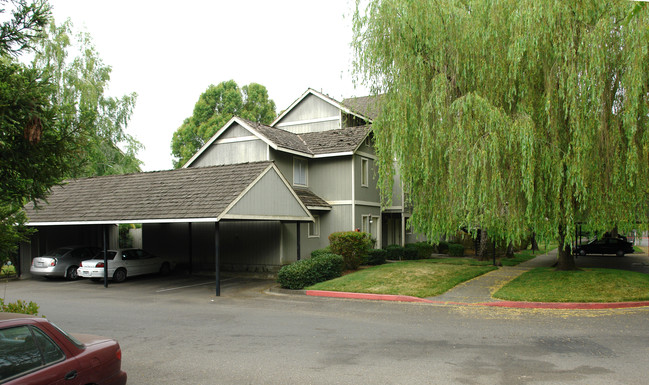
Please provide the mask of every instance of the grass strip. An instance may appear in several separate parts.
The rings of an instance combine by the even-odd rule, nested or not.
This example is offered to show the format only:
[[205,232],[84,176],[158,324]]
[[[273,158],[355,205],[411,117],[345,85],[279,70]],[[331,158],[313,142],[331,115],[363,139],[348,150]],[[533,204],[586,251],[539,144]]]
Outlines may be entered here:
[[612,269],[594,268],[572,271],[557,271],[552,268],[537,268],[523,274],[509,283],[493,294],[495,298],[514,301],[543,302],[621,302],[649,300],[649,275],[636,272]]
[[442,294],[458,284],[466,281],[496,269],[494,266],[474,264],[475,260],[459,258],[445,258],[439,259],[396,262],[377,266],[361,270],[348,275],[308,287],[309,290],[322,290],[360,293],[406,295],[422,298],[430,297]]

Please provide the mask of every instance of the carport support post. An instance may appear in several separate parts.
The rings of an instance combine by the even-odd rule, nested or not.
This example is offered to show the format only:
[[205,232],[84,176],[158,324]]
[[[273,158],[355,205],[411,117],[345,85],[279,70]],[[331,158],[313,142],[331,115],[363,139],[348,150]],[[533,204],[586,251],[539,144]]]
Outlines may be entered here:
[[219,222],[215,222],[215,261],[216,269],[215,267],[216,290],[216,296],[220,296],[220,241],[219,226]]
[[106,288],[108,287],[108,283],[107,264],[108,264],[107,259],[107,238],[108,226],[103,224],[102,228],[103,236],[103,245],[104,267],[104,287]]

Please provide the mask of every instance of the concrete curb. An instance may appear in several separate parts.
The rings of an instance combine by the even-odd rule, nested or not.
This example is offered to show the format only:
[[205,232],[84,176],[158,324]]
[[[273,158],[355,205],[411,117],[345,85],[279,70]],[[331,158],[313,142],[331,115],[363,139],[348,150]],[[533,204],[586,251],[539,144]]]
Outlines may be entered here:
[[436,301],[417,297],[399,295],[375,294],[360,293],[340,292],[313,290],[293,290],[279,289],[281,293],[290,294],[297,294],[320,297],[371,300],[420,303],[424,303],[440,305],[497,307],[510,308],[535,309],[553,309],[586,310],[609,309],[618,309],[644,307],[649,307],[649,301],[626,302],[612,303],[564,303],[530,302],[502,301],[471,303],[461,302]]

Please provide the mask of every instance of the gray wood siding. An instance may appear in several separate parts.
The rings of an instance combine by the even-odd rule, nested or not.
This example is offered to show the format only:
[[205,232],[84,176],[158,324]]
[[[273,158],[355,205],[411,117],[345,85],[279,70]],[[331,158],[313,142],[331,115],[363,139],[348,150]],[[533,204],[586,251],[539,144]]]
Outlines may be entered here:
[[345,157],[325,158],[309,159],[309,187],[315,194],[328,201],[351,200],[351,156],[343,156]]
[[[340,117],[340,109],[314,95],[308,95],[279,121],[276,126],[291,132],[296,133],[315,132],[341,128]],[[282,124],[294,122],[307,121],[317,119],[327,119],[325,118],[338,117],[337,120],[307,124],[283,126]]]
[[[351,200],[351,156],[342,156],[344,157],[320,158],[305,158],[308,162],[308,188],[317,195],[328,201]],[[274,161],[278,168],[290,184],[293,185],[293,161],[294,155],[271,150],[270,159]]]
[[300,204],[298,198],[294,196],[275,171],[271,169],[231,208],[227,214],[238,215],[248,215],[276,217],[286,216],[301,217],[309,215]]
[[274,161],[276,165],[286,180],[292,185],[293,181],[293,161],[294,155],[274,150],[271,147],[270,152],[270,160]]
[[[300,223],[301,259],[305,259],[310,258],[310,253],[314,250],[329,246],[328,236],[333,232],[346,231],[351,231],[351,205],[337,205],[332,207],[332,211],[315,211],[314,214],[320,216],[320,238],[308,238],[308,223]],[[297,252],[296,250],[297,246],[296,227],[295,223],[282,223],[282,264],[288,264],[296,261]]]
[[234,164],[267,160],[267,144],[260,140],[227,143],[214,143],[202,153],[200,157],[194,161],[191,167],[201,167],[217,165]]
[[[378,180],[378,171],[376,167],[376,161],[370,158],[364,157],[361,155],[354,155],[354,170],[355,176],[354,181],[356,188],[356,192],[355,197],[356,201],[375,202],[380,204],[380,194],[377,186]],[[361,172],[361,165],[362,159],[368,159],[368,182],[367,187],[361,185],[362,183]]]
[[244,137],[253,135],[253,134],[243,127],[241,126],[237,123],[233,123],[224,133],[219,136],[218,140],[222,139],[226,139]]

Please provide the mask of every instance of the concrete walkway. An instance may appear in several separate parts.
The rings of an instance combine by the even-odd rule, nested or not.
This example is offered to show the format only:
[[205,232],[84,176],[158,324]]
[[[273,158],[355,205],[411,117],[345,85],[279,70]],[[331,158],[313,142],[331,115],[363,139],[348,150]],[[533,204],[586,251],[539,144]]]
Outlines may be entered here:
[[470,280],[458,285],[442,295],[426,298],[435,302],[462,303],[463,304],[480,304],[498,301],[490,296],[503,286],[525,272],[538,267],[550,267],[557,261],[557,250],[555,249],[545,254],[541,254],[535,258],[515,266],[503,266],[498,269]]

